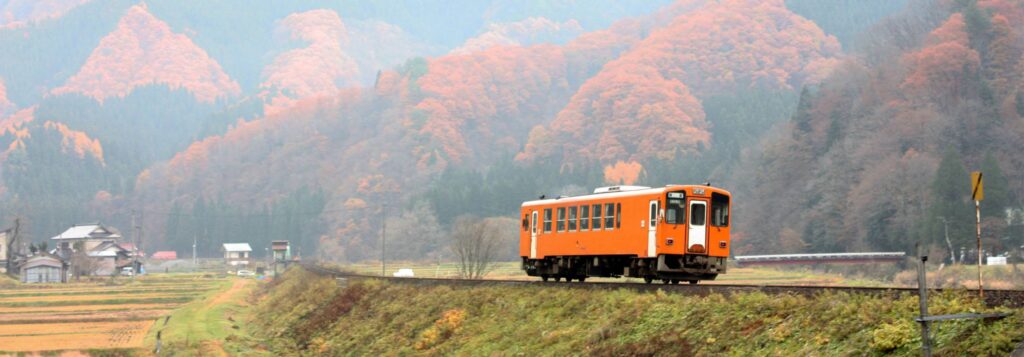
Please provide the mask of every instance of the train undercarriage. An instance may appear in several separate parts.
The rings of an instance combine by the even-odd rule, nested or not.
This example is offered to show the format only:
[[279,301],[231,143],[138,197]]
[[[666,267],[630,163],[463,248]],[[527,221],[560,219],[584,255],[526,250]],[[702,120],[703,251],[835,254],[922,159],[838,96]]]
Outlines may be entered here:
[[686,255],[660,255],[656,258],[642,258],[635,256],[555,256],[538,259],[523,258],[523,268],[529,276],[538,276],[544,281],[551,279],[557,282],[561,280],[570,281],[576,280],[582,282],[589,277],[627,277],[642,278],[647,284],[659,280],[666,284],[677,284],[683,280],[695,285],[699,280],[714,280],[718,274],[726,272],[726,258],[701,255],[688,254]]

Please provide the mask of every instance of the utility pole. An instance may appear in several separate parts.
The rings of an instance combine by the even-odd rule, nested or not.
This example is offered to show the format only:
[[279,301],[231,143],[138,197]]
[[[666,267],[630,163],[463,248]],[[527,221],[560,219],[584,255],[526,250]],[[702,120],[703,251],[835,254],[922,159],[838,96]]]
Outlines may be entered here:
[[197,266],[197,252],[196,254],[197,248],[197,236],[194,232],[193,239],[192,251],[193,259],[193,270],[194,272]]
[[382,265],[381,276],[386,276],[386,223],[387,217],[386,213],[387,207],[386,201],[382,206],[382,227],[381,250],[381,263]]

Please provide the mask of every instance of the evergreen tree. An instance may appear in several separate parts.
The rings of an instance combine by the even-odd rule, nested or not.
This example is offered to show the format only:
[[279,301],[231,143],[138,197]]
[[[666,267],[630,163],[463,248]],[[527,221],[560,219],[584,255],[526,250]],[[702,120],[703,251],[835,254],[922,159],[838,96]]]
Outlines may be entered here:
[[983,175],[984,201],[981,202],[981,214],[985,217],[991,217],[1006,218],[1006,209],[1010,207],[1013,201],[1012,193],[1009,188],[1009,184],[994,156],[990,153],[988,153],[982,163],[981,168]]
[[931,186],[931,202],[922,232],[927,235],[922,240],[926,242],[932,242],[935,246],[948,247],[945,238],[945,228],[948,227],[949,237],[954,249],[970,246],[973,238],[974,216],[974,209],[969,201],[970,195],[970,175],[963,166],[960,154],[952,149],[947,149],[939,166]]

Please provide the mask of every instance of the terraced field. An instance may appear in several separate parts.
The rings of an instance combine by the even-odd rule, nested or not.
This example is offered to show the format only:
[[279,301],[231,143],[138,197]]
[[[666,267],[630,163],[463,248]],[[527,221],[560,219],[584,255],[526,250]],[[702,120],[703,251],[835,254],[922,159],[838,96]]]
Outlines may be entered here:
[[144,339],[154,324],[189,302],[208,297],[231,286],[230,280],[192,275],[142,277],[132,280],[42,285],[22,285],[0,288],[0,353],[63,351],[142,348]]

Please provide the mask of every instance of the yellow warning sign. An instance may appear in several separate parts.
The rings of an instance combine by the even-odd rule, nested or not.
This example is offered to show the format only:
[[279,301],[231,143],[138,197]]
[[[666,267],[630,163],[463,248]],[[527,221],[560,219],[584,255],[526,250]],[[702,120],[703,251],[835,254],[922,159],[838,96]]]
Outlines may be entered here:
[[984,196],[983,189],[983,176],[980,171],[976,171],[971,173],[972,191],[972,200],[979,201],[983,200]]

